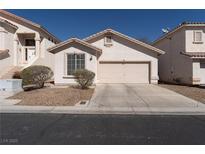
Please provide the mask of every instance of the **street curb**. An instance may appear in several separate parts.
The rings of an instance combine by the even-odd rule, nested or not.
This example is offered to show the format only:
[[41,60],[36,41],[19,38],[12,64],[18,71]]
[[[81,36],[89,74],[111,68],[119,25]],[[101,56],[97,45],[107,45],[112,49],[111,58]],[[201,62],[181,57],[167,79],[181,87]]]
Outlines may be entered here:
[[150,109],[142,107],[128,108],[124,107],[114,108],[103,108],[79,107],[68,107],[60,106],[62,107],[56,106],[11,106],[4,106],[0,108],[0,113],[37,113],[56,114],[114,114],[133,115],[205,115],[205,108],[203,107],[189,107],[183,108],[185,107],[175,108],[166,108],[162,107],[156,108],[150,108]]

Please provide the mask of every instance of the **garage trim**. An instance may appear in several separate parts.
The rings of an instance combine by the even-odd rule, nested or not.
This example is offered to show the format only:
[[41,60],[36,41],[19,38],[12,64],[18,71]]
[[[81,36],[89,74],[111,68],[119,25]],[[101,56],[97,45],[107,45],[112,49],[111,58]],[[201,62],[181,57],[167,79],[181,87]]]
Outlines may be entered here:
[[149,68],[148,67],[149,73],[148,71],[149,75],[149,85],[151,82],[151,61],[128,61],[122,60],[124,61],[99,61],[99,64],[148,64],[148,66]]

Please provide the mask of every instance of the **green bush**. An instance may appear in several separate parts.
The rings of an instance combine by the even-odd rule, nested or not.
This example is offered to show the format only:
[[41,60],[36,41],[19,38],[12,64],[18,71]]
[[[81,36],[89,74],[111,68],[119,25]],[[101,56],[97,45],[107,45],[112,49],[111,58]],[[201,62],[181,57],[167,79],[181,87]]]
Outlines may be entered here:
[[94,76],[95,78],[95,73],[92,72],[88,70],[84,69],[79,69],[75,71],[74,74],[76,82],[79,84],[82,89],[86,89],[87,88],[93,84]]
[[22,86],[24,90],[28,89],[27,86],[28,88],[29,86],[29,91],[33,85],[34,88],[43,88],[44,86],[44,82],[52,78],[53,74],[53,72],[49,67],[38,65],[33,65],[35,66],[31,66],[26,68],[21,72],[20,76],[22,79]]

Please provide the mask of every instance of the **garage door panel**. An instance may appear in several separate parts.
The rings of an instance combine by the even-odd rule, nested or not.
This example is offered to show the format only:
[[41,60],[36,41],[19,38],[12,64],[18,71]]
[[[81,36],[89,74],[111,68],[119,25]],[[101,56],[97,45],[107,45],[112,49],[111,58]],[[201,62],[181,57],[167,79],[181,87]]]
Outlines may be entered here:
[[149,83],[149,65],[147,64],[126,64],[124,65],[125,67],[125,82],[128,83]]
[[121,83],[119,82],[123,83],[123,79],[118,77],[122,77],[123,75],[123,65],[121,64],[100,64],[100,69],[99,67],[100,73],[99,72],[100,80],[103,83]]
[[99,75],[98,77],[101,83],[149,83],[149,64],[147,63],[100,63],[99,65],[98,72],[99,70]]

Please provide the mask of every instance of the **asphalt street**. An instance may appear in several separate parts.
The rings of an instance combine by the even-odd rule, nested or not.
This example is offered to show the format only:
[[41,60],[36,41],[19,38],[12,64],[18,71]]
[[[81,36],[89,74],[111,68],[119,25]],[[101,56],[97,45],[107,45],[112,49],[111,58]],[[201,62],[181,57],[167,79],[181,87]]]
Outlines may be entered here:
[[151,116],[133,115],[83,115],[61,114],[41,114],[0,114],[0,144],[38,144],[110,144],[158,144],[163,145],[172,144],[205,144],[205,116],[159,116],[155,115]]

